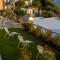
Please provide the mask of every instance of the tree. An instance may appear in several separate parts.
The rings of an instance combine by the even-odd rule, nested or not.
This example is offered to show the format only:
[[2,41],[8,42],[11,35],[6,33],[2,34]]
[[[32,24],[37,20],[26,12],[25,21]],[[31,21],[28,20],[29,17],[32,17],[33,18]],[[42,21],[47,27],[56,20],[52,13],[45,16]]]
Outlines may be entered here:
[[25,4],[25,0],[20,0],[15,3],[15,7],[14,12],[15,12],[17,16],[23,16],[27,13],[23,10],[20,9],[23,8]]
[[[54,3],[54,0],[33,0],[32,5],[33,6],[38,8],[39,12],[41,10],[43,11],[41,13],[43,17],[52,17],[59,16],[60,18],[60,10],[58,6]],[[27,8],[25,5],[25,0],[20,0],[15,3],[15,7],[14,11],[18,16],[22,16],[26,14],[27,13],[23,10],[22,12],[21,8]],[[30,5],[29,7],[28,5],[28,8],[32,6]]]
[[[33,0],[33,6],[37,7],[37,8],[42,10],[42,15],[43,17],[53,17],[54,16],[55,17],[55,16],[60,16],[59,12],[60,13],[60,11],[57,11],[60,10],[56,4],[54,3],[54,0]],[[57,9],[58,9],[58,10]]]
[[42,9],[43,10],[42,13],[43,15],[42,16],[46,17],[50,17],[57,16],[57,12],[54,11],[57,9],[57,5],[55,4],[53,0],[44,0],[46,1],[41,0],[42,6],[43,6]]
[[25,0],[20,0],[16,2],[15,5],[17,7],[24,7],[25,3]]
[[32,2],[33,6],[34,6],[38,8],[41,8],[41,2],[38,0],[33,0],[33,4]]
[[23,16],[27,13],[25,11],[18,8],[16,8],[14,12],[15,12],[17,16]]

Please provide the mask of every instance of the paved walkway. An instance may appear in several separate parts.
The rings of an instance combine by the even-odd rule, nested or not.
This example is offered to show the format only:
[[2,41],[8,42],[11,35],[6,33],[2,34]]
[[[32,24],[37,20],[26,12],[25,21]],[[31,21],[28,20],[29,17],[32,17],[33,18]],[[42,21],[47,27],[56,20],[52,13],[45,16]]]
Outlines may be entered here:
[[0,56],[0,60],[2,60],[1,54]]
[[4,19],[0,19],[0,29],[3,29],[4,27],[4,23],[5,23],[7,28],[20,28],[20,24],[17,23],[13,21],[8,19],[7,21],[7,18],[2,18]]

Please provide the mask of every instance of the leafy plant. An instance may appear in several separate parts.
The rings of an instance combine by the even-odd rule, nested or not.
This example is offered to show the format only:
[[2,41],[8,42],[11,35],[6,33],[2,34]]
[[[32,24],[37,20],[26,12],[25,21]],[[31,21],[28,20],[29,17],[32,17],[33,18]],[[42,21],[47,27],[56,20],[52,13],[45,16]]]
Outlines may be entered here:
[[56,45],[60,46],[60,35],[56,35],[58,36],[55,36],[55,41],[54,41]]
[[38,37],[40,37],[43,33],[42,28],[39,26],[38,26],[35,31],[35,35]]

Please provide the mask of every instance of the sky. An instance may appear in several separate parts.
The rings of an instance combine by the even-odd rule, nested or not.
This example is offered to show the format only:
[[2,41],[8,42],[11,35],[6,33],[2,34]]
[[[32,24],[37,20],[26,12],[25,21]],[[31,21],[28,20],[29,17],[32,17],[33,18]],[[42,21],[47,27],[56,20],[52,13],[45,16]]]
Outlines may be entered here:
[[60,0],[55,0],[55,1],[60,7]]

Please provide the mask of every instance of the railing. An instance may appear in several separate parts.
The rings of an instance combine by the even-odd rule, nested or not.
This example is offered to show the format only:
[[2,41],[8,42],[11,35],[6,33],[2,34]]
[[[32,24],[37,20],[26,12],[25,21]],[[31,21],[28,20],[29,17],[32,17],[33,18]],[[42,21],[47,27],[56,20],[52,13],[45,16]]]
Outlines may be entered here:
[[[42,29],[43,30],[45,30],[42,32],[46,32],[50,30],[40,26]],[[56,35],[60,35],[59,33],[53,32],[51,29],[52,34]],[[36,27],[38,27],[39,25],[32,24]]]

